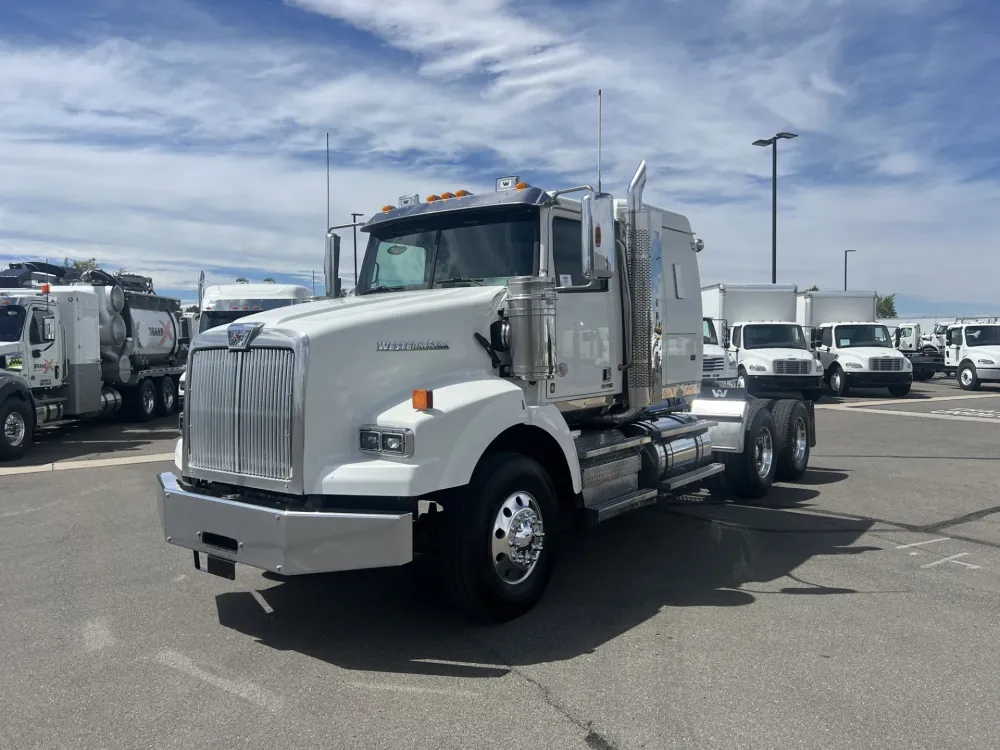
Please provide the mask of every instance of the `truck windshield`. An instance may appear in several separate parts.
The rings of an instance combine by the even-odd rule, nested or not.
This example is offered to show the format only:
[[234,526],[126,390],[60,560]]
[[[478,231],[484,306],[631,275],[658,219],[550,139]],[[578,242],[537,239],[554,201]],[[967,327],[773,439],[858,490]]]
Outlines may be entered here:
[[1000,325],[988,325],[986,326],[967,326],[965,334],[967,345],[971,347],[982,346],[995,346],[1000,345]]
[[864,347],[882,347],[891,348],[892,346],[887,326],[881,325],[837,325],[835,329],[836,344],[838,348]]
[[[288,299],[268,299],[264,300],[221,300],[214,303],[217,309],[202,312],[200,316],[198,332],[202,332],[209,329],[230,323],[252,314],[263,311],[291,305],[295,301]],[[227,309],[233,305],[237,305],[240,309]],[[241,309],[244,307],[256,308],[258,309]]]
[[531,275],[535,272],[539,227],[538,209],[530,205],[424,215],[372,227],[357,287],[358,295],[386,291],[416,290],[463,285],[502,285],[511,276]]
[[800,327],[794,324],[749,324],[744,327],[743,340],[743,348],[748,349],[780,348],[791,349],[806,349],[806,343]]
[[25,311],[23,307],[17,306],[4,306],[0,308],[0,342],[16,342],[20,340],[23,328],[25,317]]
[[713,321],[710,319],[703,319],[703,344],[708,345],[718,345],[719,343],[715,327]]

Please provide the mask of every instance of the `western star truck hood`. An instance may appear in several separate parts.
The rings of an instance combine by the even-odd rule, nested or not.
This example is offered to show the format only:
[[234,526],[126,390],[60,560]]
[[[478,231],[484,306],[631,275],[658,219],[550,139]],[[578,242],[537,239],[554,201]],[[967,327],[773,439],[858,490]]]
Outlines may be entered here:
[[507,288],[475,286],[404,292],[387,292],[333,300],[324,300],[260,312],[240,319],[236,324],[263,323],[262,336],[268,331],[306,338],[308,355],[305,382],[304,425],[304,478],[307,485],[338,464],[366,459],[358,451],[359,427],[375,423],[387,409],[410,401],[412,389],[438,387],[459,381],[473,381],[497,376],[487,353],[474,337],[477,332],[487,336]]

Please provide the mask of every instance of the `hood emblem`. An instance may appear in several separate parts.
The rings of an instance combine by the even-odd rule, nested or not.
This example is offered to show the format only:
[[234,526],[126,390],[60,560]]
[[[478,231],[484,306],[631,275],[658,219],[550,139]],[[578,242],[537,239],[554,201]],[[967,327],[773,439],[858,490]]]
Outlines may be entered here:
[[377,341],[377,351],[412,351],[445,350],[450,349],[449,345],[447,341],[433,341]]
[[251,342],[259,333],[263,327],[264,323],[245,323],[240,322],[229,325],[227,329],[228,344],[229,350],[246,350]]

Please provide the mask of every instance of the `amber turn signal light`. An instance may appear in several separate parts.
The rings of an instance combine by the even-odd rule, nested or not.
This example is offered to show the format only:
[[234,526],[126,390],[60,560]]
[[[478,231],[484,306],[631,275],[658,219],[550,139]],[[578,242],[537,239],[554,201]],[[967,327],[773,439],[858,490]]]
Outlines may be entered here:
[[412,392],[412,407],[416,410],[429,410],[433,408],[433,391],[429,389],[414,389]]

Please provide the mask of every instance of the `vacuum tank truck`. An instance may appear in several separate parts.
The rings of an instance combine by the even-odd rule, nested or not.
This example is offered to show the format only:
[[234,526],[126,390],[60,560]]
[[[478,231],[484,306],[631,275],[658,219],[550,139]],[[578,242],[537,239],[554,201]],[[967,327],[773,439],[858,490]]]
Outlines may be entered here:
[[120,272],[113,275],[97,268],[83,273],[48,264],[18,262],[0,274],[0,459],[19,458],[30,449],[35,428],[118,413],[139,421],[172,414],[176,408],[177,381],[185,368],[188,341],[180,335],[180,300],[157,295],[149,277]]
[[[798,399],[755,400],[738,389],[701,389],[703,336],[698,256],[703,247],[684,216],[643,203],[647,166],[641,163],[623,200],[586,186],[550,191],[528,185],[515,176],[497,179],[496,192],[478,196],[463,190],[427,196],[407,195],[360,225],[369,238],[355,294],[250,315],[226,327],[203,332],[192,342],[187,395],[173,471],[160,473],[157,507],[165,542],[193,552],[195,568],[233,580],[240,564],[281,577],[408,564],[417,554],[429,554],[454,601],[473,617],[494,621],[515,618],[540,600],[552,574],[559,534],[579,518],[596,525],[680,492],[705,487],[747,498],[763,498],[776,478],[796,479],[804,474],[816,435],[812,404]],[[340,238],[333,226],[327,238],[336,260]]]

